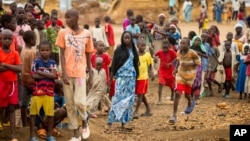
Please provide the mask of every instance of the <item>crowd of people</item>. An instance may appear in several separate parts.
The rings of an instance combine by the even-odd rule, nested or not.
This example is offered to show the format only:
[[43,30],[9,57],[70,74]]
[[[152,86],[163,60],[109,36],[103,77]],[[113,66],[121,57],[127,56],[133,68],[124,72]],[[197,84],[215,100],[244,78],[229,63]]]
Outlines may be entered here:
[[[127,123],[140,117],[152,116],[152,111],[146,95],[148,92],[149,80],[153,81],[158,76],[158,104],[162,104],[162,90],[164,86],[169,87],[171,94],[170,99],[174,102],[172,115],[168,122],[176,124],[178,107],[180,98],[183,93],[188,103],[184,113],[190,114],[201,97],[206,96],[214,96],[213,84],[218,85],[218,94],[224,90],[223,97],[229,99],[231,90],[239,91],[239,99],[250,97],[250,16],[242,19],[244,24],[240,20],[235,26],[235,33],[228,32],[225,41],[220,41],[220,31],[215,24],[206,29],[202,29],[200,34],[190,31],[187,37],[182,35],[178,18],[173,16],[168,22],[164,13],[158,15],[158,23],[146,22],[141,15],[134,16],[133,10],[127,10],[127,16],[124,20],[122,27],[124,31],[121,36],[121,43],[115,43],[114,31],[111,18],[107,15],[104,19],[96,18],[94,28],[86,24],[82,27],[78,24],[79,14],[76,9],[71,9],[65,12],[65,22],[67,26],[59,19],[57,10],[53,9],[50,14],[45,12],[34,0],[29,0],[25,7],[17,6],[16,2],[10,5],[10,11],[4,10],[0,4],[1,25],[0,64],[0,112],[1,120],[0,129],[3,130],[3,124],[10,121],[11,141],[17,141],[15,129],[15,110],[20,107],[23,127],[30,126],[30,141],[38,141],[35,132],[39,138],[43,138],[49,141],[55,141],[54,136],[61,135],[58,126],[66,117],[68,121],[68,128],[73,131],[73,137],[68,141],[79,141],[90,136],[88,121],[89,117],[96,118],[100,110],[108,113],[107,124],[105,132],[110,133],[114,122],[120,122],[122,131],[129,131],[133,129],[125,127]],[[222,83],[216,81],[215,76],[217,72],[226,76]],[[145,112],[139,115],[139,109],[142,101],[146,108]],[[39,12],[33,9],[38,6]],[[101,20],[106,22],[102,27]],[[208,87],[208,93],[205,92],[205,87]],[[208,6],[202,5],[202,9]]]

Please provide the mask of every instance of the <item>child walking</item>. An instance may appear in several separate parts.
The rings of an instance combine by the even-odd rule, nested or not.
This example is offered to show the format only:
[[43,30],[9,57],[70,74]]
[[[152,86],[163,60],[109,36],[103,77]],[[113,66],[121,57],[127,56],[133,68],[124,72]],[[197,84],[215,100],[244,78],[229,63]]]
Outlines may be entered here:
[[35,117],[40,114],[39,113],[41,108],[43,107],[46,117],[47,115],[48,122],[47,141],[55,141],[55,140],[52,135],[53,128],[54,114],[54,93],[55,79],[57,79],[57,66],[55,61],[51,59],[50,58],[52,48],[50,42],[46,41],[42,41],[39,46],[39,48],[40,58],[38,58],[33,62],[32,67],[32,77],[34,78],[35,84],[34,82],[33,95],[31,100],[30,113],[30,141],[39,141],[34,137]]
[[30,103],[31,95],[32,97],[34,81],[30,72],[31,72],[31,67],[36,56],[36,52],[31,48],[36,45],[36,37],[34,32],[32,31],[26,31],[25,33],[24,31],[23,39],[25,43],[26,46],[22,49],[20,57],[21,57],[22,65],[21,77],[22,83],[22,92],[21,107],[21,111],[22,123],[23,127],[26,127],[27,125],[27,121],[28,109],[27,109]]
[[[175,60],[176,62],[176,58],[177,56],[175,51],[171,49],[169,49],[170,47],[169,41],[168,40],[164,40],[162,43],[162,50],[159,51],[154,55],[159,58],[160,62],[160,67],[158,73],[159,86],[158,87],[158,104],[161,104],[162,102],[162,92],[163,86],[167,86],[170,88],[171,92],[171,96],[170,100],[173,100],[174,98],[174,93],[175,79],[173,75],[174,65]],[[157,59],[154,60],[157,61]]]
[[109,47],[109,45],[106,34],[105,29],[101,27],[101,20],[100,18],[96,18],[95,21],[95,27],[92,28],[92,35],[94,39],[95,37],[97,41],[102,41],[104,43],[105,47]]
[[[14,50],[10,48],[11,43],[13,38],[12,31],[6,29],[2,31],[2,46],[0,49],[0,92],[1,90],[0,99],[0,107],[1,123],[3,120],[3,116],[5,112],[9,114],[4,116],[9,116],[10,120],[10,131],[11,141],[17,141],[16,137],[15,126],[15,108],[18,106],[19,102],[18,95],[17,74],[15,73],[21,72],[21,63],[20,58],[17,51]],[[4,112],[4,109],[8,111]]]
[[[236,88],[235,90],[240,93],[239,97],[240,101],[242,99],[242,95],[245,91],[244,90],[245,85],[246,75],[247,64],[245,64],[246,57],[248,56],[250,47],[249,44],[244,44],[243,47],[243,53],[238,56],[237,59],[239,63],[239,68],[236,69],[240,70],[238,72],[238,77],[236,83]],[[245,93],[245,98],[247,97],[247,93]]]
[[111,23],[111,20],[109,16],[107,16],[104,18],[106,23],[105,27],[105,31],[107,38],[109,44],[108,53],[111,57],[112,58],[113,56],[115,43],[114,32],[113,27]]
[[187,108],[186,108],[185,112],[186,114],[190,114],[193,110],[195,105],[195,101],[191,101],[191,95],[192,85],[195,79],[196,75],[196,67],[201,65],[201,61],[199,56],[196,52],[189,48],[190,42],[191,41],[187,38],[182,38],[180,44],[180,49],[177,53],[177,61],[178,61],[174,71],[173,74],[177,73],[176,76],[176,83],[175,94],[173,110],[173,115],[170,119],[169,122],[172,123],[176,123],[177,117],[177,113],[179,102],[182,93],[183,91],[188,102]]
[[134,113],[134,119],[138,119],[139,118],[138,111],[142,102],[143,102],[146,108],[146,111],[140,116],[150,116],[152,115],[150,107],[147,99],[145,95],[147,93],[148,87],[148,76],[149,76],[148,72],[150,72],[151,80],[154,80],[154,77],[152,63],[152,58],[150,54],[150,53],[145,51],[146,47],[146,40],[140,39],[139,39],[137,44],[139,56],[140,65],[139,66],[139,76],[136,81],[136,87],[135,92],[138,96],[137,102]]

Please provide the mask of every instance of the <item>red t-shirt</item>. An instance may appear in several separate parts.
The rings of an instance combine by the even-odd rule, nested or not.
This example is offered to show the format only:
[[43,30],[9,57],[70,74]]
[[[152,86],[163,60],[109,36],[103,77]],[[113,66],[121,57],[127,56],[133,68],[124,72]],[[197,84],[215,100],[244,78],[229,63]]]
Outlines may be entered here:
[[104,53],[100,56],[96,55],[98,54],[93,54],[91,57],[91,63],[93,68],[96,68],[96,57],[101,57],[103,60],[103,67],[102,67],[106,72],[107,83],[109,80],[109,66],[111,62],[111,58],[108,54]]
[[[11,50],[14,50],[18,52],[18,45],[17,40],[15,36],[13,36],[13,38],[12,42],[10,46]],[[0,45],[0,49],[2,46],[2,40],[0,40]],[[0,39],[2,38],[1,33],[0,34]]]
[[[12,50],[8,53],[4,52],[1,47],[0,50],[0,62],[3,63],[13,65],[17,65],[21,64],[20,58],[18,52],[14,50],[10,49]],[[17,80],[17,76],[16,72],[15,72],[11,70],[6,70],[8,71],[0,72],[0,80],[3,81],[15,81]]]
[[114,33],[112,25],[108,23],[106,23],[105,27],[105,31],[107,35],[107,39],[110,46],[114,47],[115,43],[114,38]]
[[41,15],[40,17],[40,15],[36,15],[36,12],[33,8],[32,12],[32,16],[33,14],[34,18],[40,20]]
[[[57,26],[61,27],[62,29],[63,27],[63,22],[62,21],[58,19],[57,22]],[[46,24],[46,28],[47,28],[52,24],[51,20],[49,20]]]
[[172,74],[174,69],[174,64],[172,64],[172,65],[168,67],[167,64],[168,64],[172,62],[176,59],[177,55],[176,52],[171,49],[170,49],[166,52],[165,52],[162,50],[158,51],[155,55],[156,56],[160,59],[160,64],[159,73],[158,75],[166,78],[170,78],[174,76]]
[[212,38],[212,44],[216,47],[217,47],[221,44],[220,43],[219,35],[215,34],[215,36],[210,35]]
[[239,12],[238,16],[238,20],[244,20],[244,17],[242,12]]

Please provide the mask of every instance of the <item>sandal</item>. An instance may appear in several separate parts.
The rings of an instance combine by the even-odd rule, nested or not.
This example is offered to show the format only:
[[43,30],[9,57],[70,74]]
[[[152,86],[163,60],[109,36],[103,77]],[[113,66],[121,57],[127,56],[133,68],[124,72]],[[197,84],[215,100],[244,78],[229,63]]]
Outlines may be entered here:
[[145,113],[141,114],[142,118],[144,116],[145,117],[149,117],[153,115],[151,112],[146,111]]
[[176,116],[172,116],[171,118],[170,116],[169,123],[175,124],[177,119],[176,120]]
[[42,139],[46,139],[47,137],[46,130],[44,129],[41,129],[37,130],[37,136]]
[[54,128],[52,134],[52,135],[56,137],[60,137],[61,135],[61,131],[56,128]]
[[193,110],[195,106],[196,102],[194,100],[191,102],[191,106],[188,106],[185,111],[185,114],[190,114]]

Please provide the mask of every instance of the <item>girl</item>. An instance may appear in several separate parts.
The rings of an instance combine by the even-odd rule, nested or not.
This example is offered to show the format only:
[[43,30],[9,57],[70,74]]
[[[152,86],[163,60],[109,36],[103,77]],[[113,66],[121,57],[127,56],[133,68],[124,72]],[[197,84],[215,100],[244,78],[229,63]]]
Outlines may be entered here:
[[245,90],[244,88],[245,92],[245,93],[249,94],[249,101],[247,102],[250,102],[250,54],[248,54],[244,62],[247,66],[246,73],[247,78],[246,76],[245,86]]
[[207,74],[207,81],[210,93],[209,96],[213,96],[212,82],[213,83],[214,83],[218,85],[218,92],[219,94],[222,90],[222,87],[220,83],[215,80],[215,76],[217,71],[217,67],[219,63],[218,60],[218,59],[220,55],[219,49],[217,47],[213,46],[212,42],[212,38],[213,37],[209,36],[207,38],[207,43],[208,43],[210,47],[209,52],[210,50],[210,53],[208,57],[208,61]]
[[[244,61],[245,61],[246,58],[249,53],[249,46],[250,48],[249,44],[244,44],[243,47],[243,54],[242,52],[240,56],[237,56],[237,60],[239,61],[238,77],[236,85],[236,91],[240,93],[239,98],[240,99],[242,99],[242,94],[244,91],[244,86],[246,78],[246,68],[247,66]],[[245,98],[247,97],[247,93],[245,93]]]
[[220,38],[219,40],[220,33],[218,27],[214,25],[212,25],[209,30],[210,31],[210,35],[212,38],[213,46],[218,47],[220,44]]
[[[124,132],[127,128],[124,127],[126,123],[127,123],[132,120],[133,116],[132,117],[133,110],[135,91],[135,85],[136,79],[139,74],[139,68],[138,70],[139,62],[139,58],[137,52],[137,50],[132,40],[132,35],[130,32],[126,31],[122,34],[121,40],[121,44],[115,51],[112,63],[111,69],[110,84],[112,81],[114,77],[116,79],[115,94],[112,98],[112,102],[110,111],[108,116],[107,131],[109,132],[113,123],[116,122],[120,122],[122,125],[122,129]],[[132,129],[127,129],[130,130]]]
[[[193,97],[197,100],[199,98],[200,94],[201,87],[202,75],[202,66],[200,65],[196,67],[196,77],[192,86],[192,97]],[[208,57],[206,53],[206,50],[202,43],[201,37],[197,36],[196,36],[192,39],[191,46],[190,48],[194,50],[200,57],[200,58],[204,57],[206,58]]]
[[236,35],[235,33],[233,42],[235,42],[237,44],[239,52],[242,53],[242,50],[243,44],[247,42],[247,39],[244,33],[243,32],[243,26],[242,25],[238,23],[239,24],[236,24],[234,28],[235,28]]
[[185,19],[186,22],[190,22],[191,18],[192,11],[193,7],[192,2],[189,0],[185,0],[185,2],[183,4],[183,11]]

